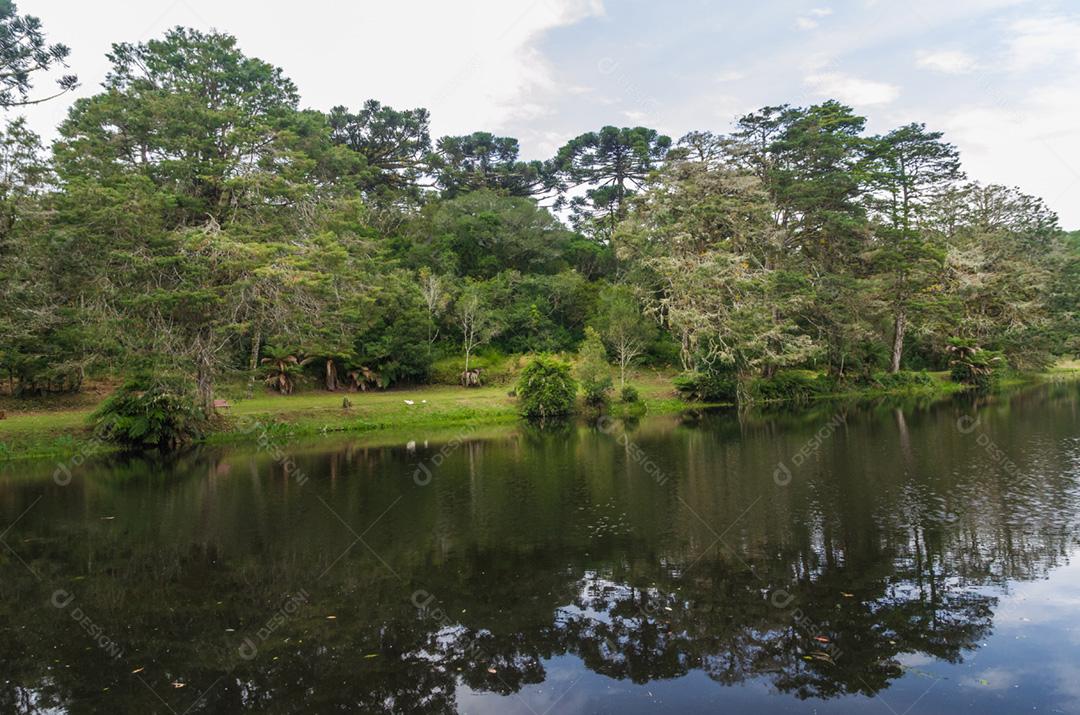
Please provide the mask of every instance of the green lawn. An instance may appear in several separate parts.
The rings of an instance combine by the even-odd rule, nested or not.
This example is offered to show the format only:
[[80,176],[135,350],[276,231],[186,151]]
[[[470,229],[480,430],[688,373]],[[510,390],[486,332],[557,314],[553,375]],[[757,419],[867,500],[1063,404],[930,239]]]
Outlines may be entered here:
[[[429,386],[420,388],[356,393],[339,392],[331,393],[315,389],[287,396],[261,391],[250,399],[235,399],[223,412],[230,427],[211,437],[212,443],[250,441],[252,436],[238,427],[250,419],[286,425],[289,433],[297,436],[339,432],[386,432],[389,439],[394,430],[422,428],[436,430],[458,426],[493,425],[513,422],[518,418],[516,400],[508,394],[512,387],[501,385],[469,389],[453,386]],[[96,406],[94,400],[58,403],[58,410],[49,401],[19,402],[8,399],[0,408],[7,410],[7,419],[0,421],[0,459],[53,456],[78,450],[88,453],[106,451],[107,447],[93,441],[86,422]],[[685,407],[673,391],[670,374],[641,370],[632,377],[649,411],[668,412]],[[242,390],[230,385],[225,393],[242,394]],[[347,410],[342,404],[345,397],[353,404]]]
[[[501,385],[470,389],[453,386],[439,386],[360,393],[328,392],[315,389],[287,396],[261,391],[252,399],[234,399],[224,413],[227,427],[210,438],[213,443],[253,441],[253,430],[240,429],[253,420],[276,425],[272,428],[294,437],[342,432],[369,433],[373,440],[395,441],[403,432],[414,435],[419,428],[434,434],[466,426],[473,428],[511,424],[518,419],[516,400],[508,394],[512,387]],[[89,416],[108,390],[45,400],[17,400],[0,397],[0,410],[6,411],[6,419],[0,420],[0,460],[67,455],[77,452],[88,454],[109,451],[109,447],[94,441],[87,425]],[[677,412],[688,407],[672,389],[672,373],[643,370],[635,372],[628,381],[637,388],[648,411],[653,414]],[[1055,379],[1080,377],[1080,361],[1065,361],[1041,376]],[[932,373],[939,385],[925,391],[944,395],[964,388],[949,381],[946,373]],[[878,388],[863,388],[837,397],[873,397],[891,394]],[[228,385],[221,390],[225,394],[243,394],[244,386]],[[616,401],[611,408],[616,415],[626,408]],[[350,408],[342,407],[345,397],[353,404]],[[1031,377],[1015,380],[1020,385]]]

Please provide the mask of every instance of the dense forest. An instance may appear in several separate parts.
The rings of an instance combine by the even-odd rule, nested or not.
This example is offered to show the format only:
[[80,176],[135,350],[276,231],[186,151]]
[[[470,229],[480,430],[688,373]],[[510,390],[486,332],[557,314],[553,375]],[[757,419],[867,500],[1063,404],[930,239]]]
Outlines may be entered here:
[[216,383],[260,380],[288,393],[301,375],[324,389],[366,389],[451,379],[477,365],[477,356],[576,352],[589,335],[617,371],[641,364],[675,366],[698,391],[746,394],[746,386],[797,369],[812,369],[834,382],[880,380],[909,370],[945,370],[960,357],[973,365],[1036,369],[1080,348],[1080,233],[1067,234],[1042,200],[1007,186],[981,184],[966,177],[955,145],[918,122],[878,135],[867,132],[866,119],[842,103],[765,107],[739,119],[728,134],[696,130],[676,140],[646,127],[604,127],[573,138],[546,161],[525,161],[517,139],[483,132],[432,138],[427,109],[390,107],[374,101],[322,111],[301,108],[298,89],[276,66],[244,54],[232,35],[179,28],[146,43],[113,45],[108,75],[97,94],[75,100],[50,149],[16,115],[18,105],[41,100],[31,91],[35,71],[66,63],[66,47],[45,43],[40,26],[6,2],[0,100],[10,113],[0,140],[0,370],[10,393],[33,395],[78,390],[89,376],[146,373],[184,376],[209,411]]

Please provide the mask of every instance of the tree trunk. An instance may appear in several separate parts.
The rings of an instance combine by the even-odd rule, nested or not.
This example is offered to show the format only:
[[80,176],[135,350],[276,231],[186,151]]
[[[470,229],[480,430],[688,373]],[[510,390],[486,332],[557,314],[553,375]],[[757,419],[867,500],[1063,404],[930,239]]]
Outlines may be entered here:
[[684,371],[693,371],[696,367],[691,350],[690,337],[689,333],[684,331],[680,336],[680,360]]
[[196,379],[197,389],[200,405],[205,415],[210,416],[213,414],[213,389],[210,362],[207,358],[203,357],[198,359]]
[[252,338],[252,342],[249,365],[250,370],[254,372],[258,368],[261,343],[261,328],[256,328]]
[[906,327],[906,313],[901,307],[897,312],[895,319],[894,334],[890,367],[890,373],[897,374],[900,370]]
[[261,327],[257,327],[252,337],[252,344],[250,356],[249,367],[251,373],[249,377],[248,394],[252,395],[254,391],[255,378],[255,372],[258,368],[261,343]]
[[337,374],[336,365],[332,359],[327,359],[326,364],[326,376],[325,380],[327,391],[336,391],[337,387]]

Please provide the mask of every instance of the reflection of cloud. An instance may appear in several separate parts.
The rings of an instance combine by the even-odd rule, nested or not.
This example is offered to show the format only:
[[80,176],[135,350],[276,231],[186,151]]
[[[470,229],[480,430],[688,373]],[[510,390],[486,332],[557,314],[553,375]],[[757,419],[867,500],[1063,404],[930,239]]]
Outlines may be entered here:
[[1003,667],[993,667],[977,672],[969,677],[960,680],[961,684],[967,687],[987,688],[993,690],[1004,690],[1009,689],[1024,679],[1021,672]]
[[896,661],[902,666],[906,668],[913,668],[925,666],[937,662],[934,657],[924,653],[917,652],[915,653],[901,653],[896,656]]

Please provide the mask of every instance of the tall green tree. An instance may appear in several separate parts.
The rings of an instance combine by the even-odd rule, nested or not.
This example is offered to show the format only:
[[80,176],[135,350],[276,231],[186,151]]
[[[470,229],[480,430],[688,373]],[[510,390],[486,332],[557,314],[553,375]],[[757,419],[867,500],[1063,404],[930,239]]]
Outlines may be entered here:
[[816,351],[812,339],[801,330],[792,316],[798,315],[802,293],[788,285],[783,272],[768,266],[766,257],[775,250],[776,233],[768,194],[755,176],[732,168],[712,169],[699,162],[675,162],[656,175],[637,203],[636,210],[621,227],[617,238],[622,256],[645,267],[642,277],[654,287],[649,300],[651,310],[680,342],[683,367],[689,370],[725,369],[738,375],[743,386],[754,373],[770,365],[792,365],[810,359]]
[[873,270],[891,314],[893,327],[890,356],[890,373],[899,372],[909,323],[928,304],[938,300],[933,287],[940,284],[945,255],[944,247],[932,241],[932,234],[923,224],[928,206],[963,178],[957,148],[943,141],[941,132],[928,132],[924,124],[909,124],[878,138],[872,150],[874,194],[870,203],[881,218],[872,255]]
[[53,99],[76,88],[78,84],[77,76],[70,74],[64,75],[57,80],[57,92],[43,97],[31,97],[34,76],[45,73],[56,67],[67,67],[67,61],[70,51],[66,45],[59,43],[48,44],[40,20],[35,16],[18,14],[16,4],[10,0],[0,0],[0,107],[7,108],[37,104]]
[[[599,131],[585,133],[571,140],[558,151],[552,163],[559,178],[562,194],[559,206],[569,206],[575,227],[602,242],[609,240],[617,224],[627,216],[630,198],[643,187],[650,173],[661,165],[672,145],[672,139],[652,129],[642,127],[624,128],[605,126]],[[583,194],[571,195],[576,189],[583,189]]]
[[358,178],[360,188],[371,197],[388,200],[405,197],[414,200],[418,197],[428,165],[431,143],[429,128],[430,117],[427,109],[398,110],[369,99],[357,113],[351,113],[343,105],[332,109],[328,118],[333,141],[357,153],[364,160]]
[[11,393],[40,393],[76,389],[81,385],[88,363],[84,322],[68,297],[75,274],[63,270],[67,264],[53,260],[53,238],[49,225],[55,203],[49,189],[55,181],[37,135],[27,128],[22,118],[9,122],[0,133],[0,366]]
[[866,120],[838,101],[830,101],[806,108],[768,107],[739,121],[739,134],[745,141],[742,157],[760,179],[774,203],[773,220],[784,233],[784,255],[793,257],[789,266],[807,277],[815,299],[804,308],[800,317],[826,347],[829,371],[841,375],[853,357],[854,346],[870,332],[861,320],[857,283],[867,272],[862,258],[871,234],[864,197],[870,185],[870,142],[863,134]]
[[[312,115],[296,112],[297,90],[278,68],[242,54],[232,36],[176,28],[162,39],[140,44],[117,44],[109,55],[112,65],[101,93],[78,101],[61,127],[61,138],[55,146],[57,169],[66,191],[58,219],[63,237],[96,280],[79,285],[79,301],[106,306],[128,353],[158,360],[176,361],[196,379],[204,407],[210,409],[213,380],[243,327],[264,313],[252,296],[253,274],[303,269],[298,255],[305,250],[293,239],[311,228],[306,206],[316,205],[319,187],[318,164],[310,149],[329,143],[327,127]],[[303,281],[289,278],[298,294]]]
[[944,290],[952,305],[936,334],[964,339],[978,347],[1005,352],[1011,365],[1021,368],[1040,368],[1049,363],[1054,345],[1055,310],[1053,300],[1053,287],[1063,261],[1064,236],[1059,227],[1057,217],[1041,200],[1009,187],[971,183],[942,197],[941,207],[934,207],[934,225],[942,232],[947,248],[947,270]]
[[550,167],[542,161],[519,161],[519,144],[516,138],[496,136],[488,132],[476,132],[463,136],[447,136],[440,139],[430,159],[430,169],[444,198],[453,198],[465,193],[480,190],[489,190],[511,196],[538,198],[544,196],[553,189],[555,181]]

